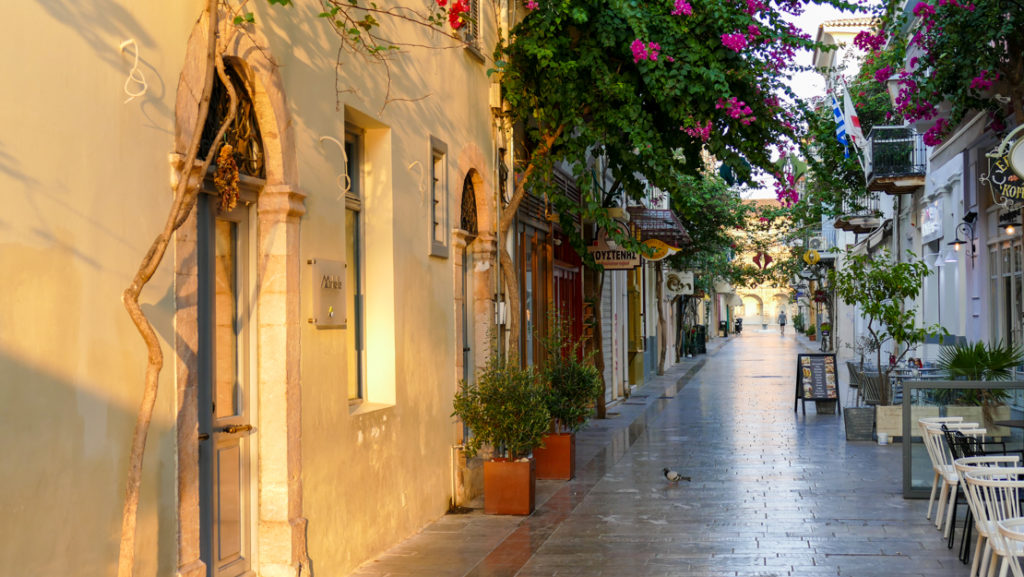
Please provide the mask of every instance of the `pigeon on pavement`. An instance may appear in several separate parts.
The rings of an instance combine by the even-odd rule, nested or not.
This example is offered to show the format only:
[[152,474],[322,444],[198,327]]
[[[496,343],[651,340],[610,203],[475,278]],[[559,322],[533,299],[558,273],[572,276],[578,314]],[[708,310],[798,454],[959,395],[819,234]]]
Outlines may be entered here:
[[664,467],[663,471],[665,478],[671,482],[676,483],[683,481],[691,481],[691,478],[688,476],[684,476],[677,472]]

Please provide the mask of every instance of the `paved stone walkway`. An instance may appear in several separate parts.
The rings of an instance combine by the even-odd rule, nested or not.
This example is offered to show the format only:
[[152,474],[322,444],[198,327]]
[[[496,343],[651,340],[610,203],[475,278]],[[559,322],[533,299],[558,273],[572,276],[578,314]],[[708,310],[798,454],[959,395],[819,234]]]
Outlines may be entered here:
[[[580,435],[577,478],[569,482],[539,481],[538,510],[527,518],[488,516],[478,512],[444,517],[415,536],[359,568],[357,577],[598,577],[602,576],[681,577],[826,576],[965,577],[968,572],[925,516],[927,502],[902,499],[900,447],[846,442],[841,415],[817,415],[809,403],[807,416],[793,411],[797,352],[806,352],[806,340],[750,328],[740,336],[714,340],[708,355],[686,360],[612,409],[616,416],[593,423]],[[671,467],[693,478],[692,483],[670,484],[662,476],[662,467]]]

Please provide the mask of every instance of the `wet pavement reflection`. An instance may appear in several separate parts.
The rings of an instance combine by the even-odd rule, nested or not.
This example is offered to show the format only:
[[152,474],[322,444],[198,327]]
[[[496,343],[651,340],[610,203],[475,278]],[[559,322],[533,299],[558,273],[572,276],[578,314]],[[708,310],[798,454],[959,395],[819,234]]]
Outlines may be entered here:
[[[610,410],[618,415],[593,423],[579,436],[576,480],[538,482],[538,511],[526,518],[486,516],[479,512],[445,517],[356,571],[359,577],[406,576],[540,577],[627,576],[659,577],[778,576],[967,576],[968,570],[925,516],[927,502],[902,499],[900,446],[845,441],[842,415],[817,414],[809,402],[806,415],[794,411],[796,354],[807,351],[795,337],[751,330],[730,339],[715,339],[708,355],[685,360]],[[670,484],[661,473],[665,466],[692,477],[691,483]]]

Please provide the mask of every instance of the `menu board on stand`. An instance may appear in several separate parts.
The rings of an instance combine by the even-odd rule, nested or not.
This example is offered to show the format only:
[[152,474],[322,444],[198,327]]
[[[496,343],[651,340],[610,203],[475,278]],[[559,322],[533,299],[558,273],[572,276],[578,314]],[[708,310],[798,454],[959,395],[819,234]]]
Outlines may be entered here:
[[[800,403],[804,401],[803,412],[806,415],[806,401],[818,401],[831,400],[838,401],[838,388],[836,354],[797,354],[797,369],[794,412],[798,410]],[[838,402],[836,404],[841,414],[842,409]]]

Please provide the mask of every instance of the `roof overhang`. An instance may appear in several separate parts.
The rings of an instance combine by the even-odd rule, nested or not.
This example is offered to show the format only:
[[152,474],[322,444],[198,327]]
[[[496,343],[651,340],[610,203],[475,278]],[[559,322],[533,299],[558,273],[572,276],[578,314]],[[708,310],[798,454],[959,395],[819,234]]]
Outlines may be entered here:
[[670,209],[652,209],[640,206],[626,208],[630,216],[629,222],[637,227],[642,242],[651,239],[657,239],[674,248],[680,248],[693,242],[680,221]]

